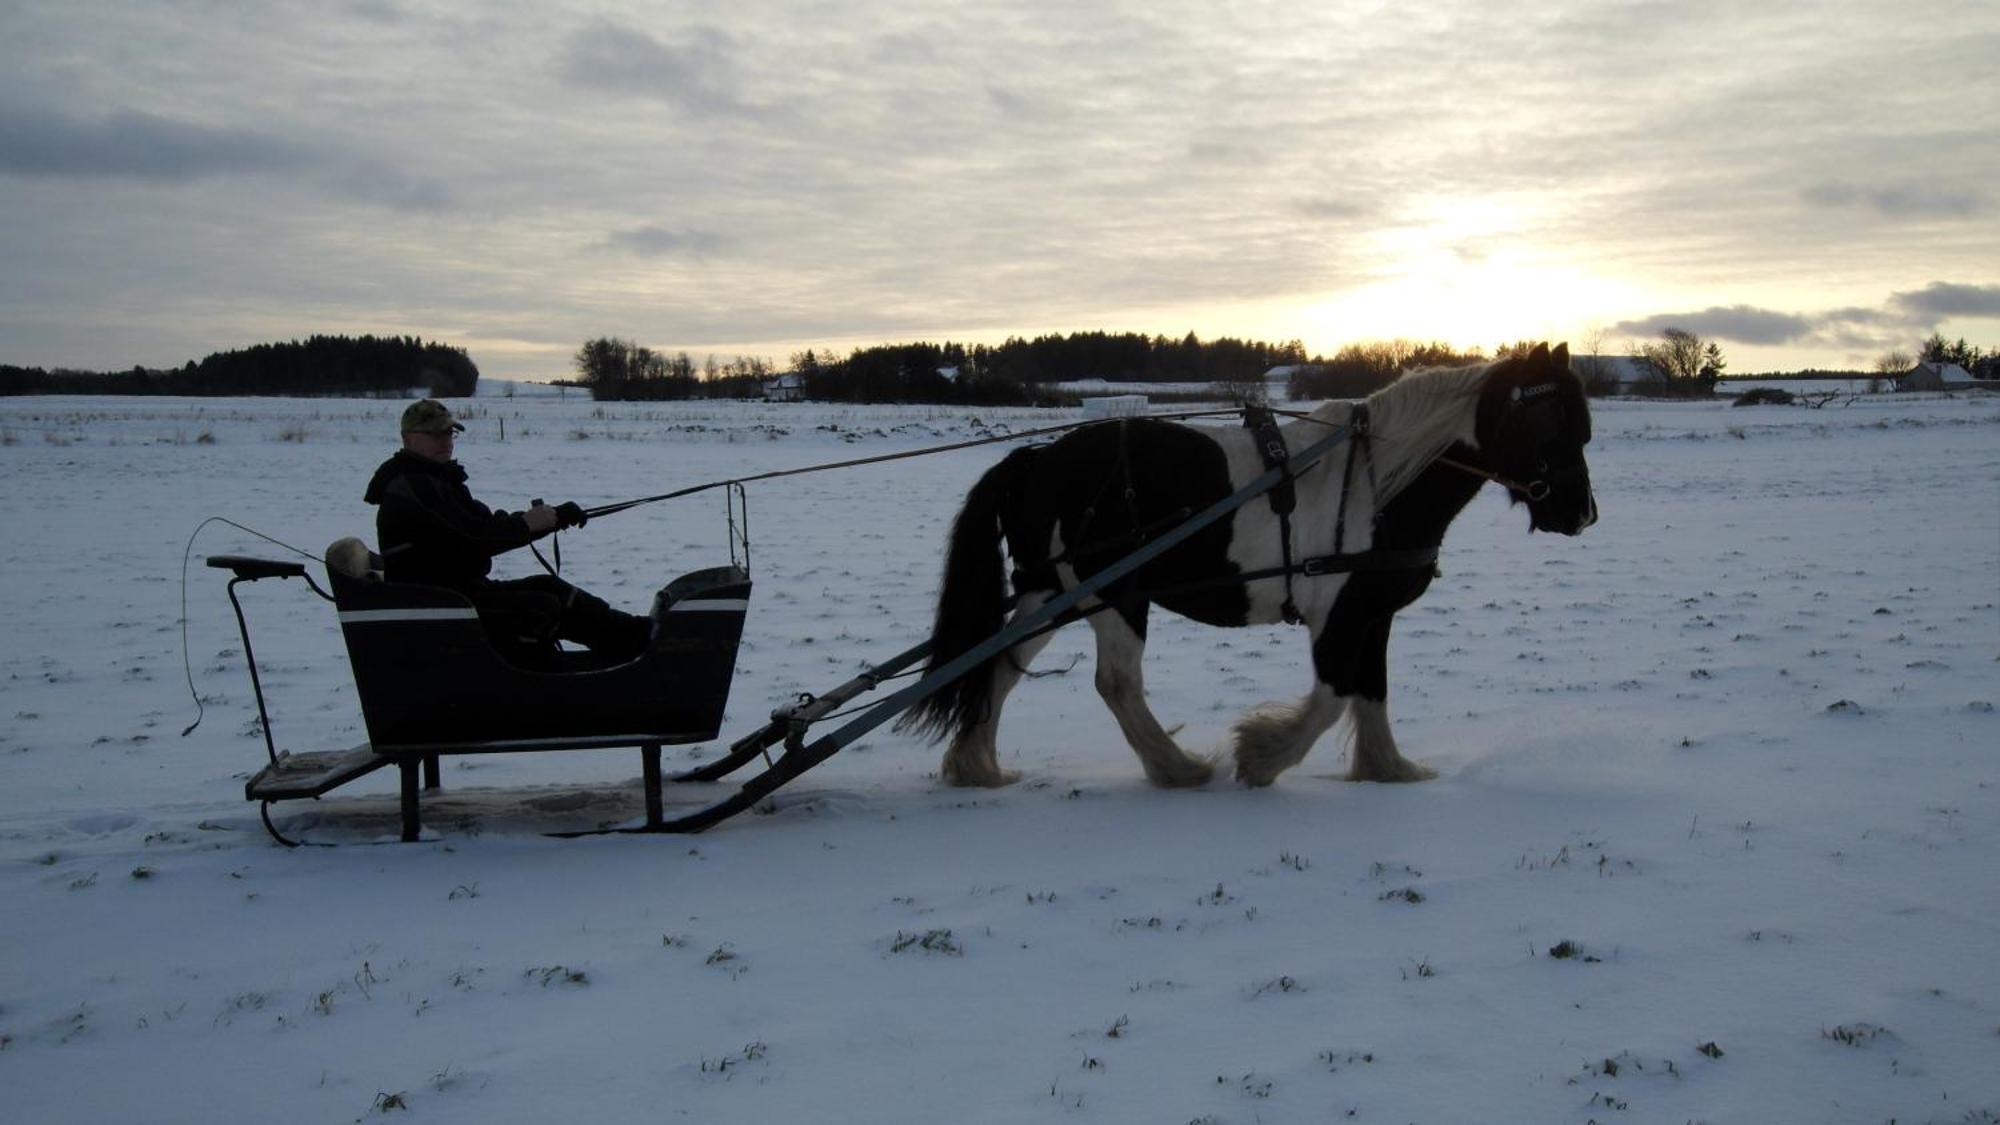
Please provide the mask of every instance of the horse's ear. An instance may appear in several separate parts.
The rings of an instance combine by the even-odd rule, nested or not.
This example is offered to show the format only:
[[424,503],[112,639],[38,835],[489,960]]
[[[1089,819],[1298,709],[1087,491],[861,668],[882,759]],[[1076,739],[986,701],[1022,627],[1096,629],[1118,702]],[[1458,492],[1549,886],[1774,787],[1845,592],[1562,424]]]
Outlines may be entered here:
[[1556,346],[1551,355],[1551,365],[1560,370],[1568,370],[1570,361],[1568,346],[1565,342]]
[[1527,358],[1538,365],[1547,362],[1549,352],[1548,345],[1544,342],[1538,344],[1532,349]]

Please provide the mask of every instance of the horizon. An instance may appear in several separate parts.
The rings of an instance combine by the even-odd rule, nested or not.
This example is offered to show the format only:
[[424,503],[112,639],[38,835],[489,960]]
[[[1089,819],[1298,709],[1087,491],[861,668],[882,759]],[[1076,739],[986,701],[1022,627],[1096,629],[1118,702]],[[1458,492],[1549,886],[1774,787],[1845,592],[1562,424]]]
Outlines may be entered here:
[[919,339],[989,344],[1116,323],[1141,334],[1302,342],[1310,355],[1397,337],[1486,350],[1515,339],[1568,341],[1574,351],[1617,355],[1675,325],[1721,344],[1733,371],[1860,370],[1937,332],[1988,347],[2000,341],[2000,225],[1993,222],[2000,157],[1987,142],[2000,88],[1983,64],[2000,38],[2000,10],[1848,1],[1806,12],[1548,2],[1518,13],[1455,0],[1389,21],[1378,7],[1343,2],[1310,12],[1197,4],[825,9],[772,3],[678,10],[562,3],[524,11],[357,0],[226,13],[196,2],[17,9],[0,13],[0,251],[13,266],[0,284],[0,363],[110,371],[175,366],[215,351],[313,335],[414,335],[463,347],[488,378],[545,382],[566,377],[584,340],[615,335],[670,354],[767,357]]
[[[767,360],[773,375],[797,372],[791,361],[806,348],[787,357],[731,355],[712,352],[700,355],[678,349],[668,350],[653,348],[654,352],[670,357],[680,353],[695,362],[697,382],[709,380],[702,368],[709,360],[724,365],[749,359]],[[1724,370],[1719,377],[1721,381],[1818,375],[1870,378],[1885,374],[1862,368],[1802,367],[1783,370],[1738,371]],[[482,382],[526,383],[540,385],[586,386],[575,369],[548,378],[524,375],[493,375],[479,370],[476,377]],[[864,346],[861,350],[898,348],[913,346],[961,347],[998,346],[982,341],[910,339],[883,341]],[[137,365],[154,374],[171,374],[211,356],[249,350],[259,346],[302,342],[303,336],[283,340],[265,341],[235,349],[222,349],[175,364],[156,367]],[[133,371],[132,367],[107,370],[79,368],[73,365],[55,366],[0,363],[0,367],[39,368],[53,374],[115,377]],[[1435,346],[1440,341],[1397,340],[1349,340],[1327,354],[1309,351],[1303,365],[1310,366],[1331,362],[1342,347],[1392,343]],[[1592,353],[1570,348],[1573,359],[1642,358],[1637,351],[1616,350]],[[1153,334],[1104,330],[1083,330],[1110,336],[1143,336],[1150,339],[1180,339],[1190,334]],[[1085,376],[1082,381],[1151,383],[1160,381],[1137,377],[1123,379],[1108,375]],[[1462,355],[1468,363],[1491,359],[1499,350],[1476,348]],[[844,362],[850,354],[837,354],[829,349],[813,349],[823,363]],[[465,350],[462,346],[448,340],[419,338],[420,344]],[[1038,381],[1049,385],[1080,381],[1072,376]],[[1249,340],[1255,344],[1281,344],[1285,341]],[[2000,355],[2000,349],[1988,349],[1974,341],[1965,342]],[[1016,333],[1002,339],[1032,339]],[[1214,343],[1214,338],[1201,337],[1203,344]],[[1567,341],[1543,341],[1553,346]],[[1913,348],[1911,366],[1917,365]]]

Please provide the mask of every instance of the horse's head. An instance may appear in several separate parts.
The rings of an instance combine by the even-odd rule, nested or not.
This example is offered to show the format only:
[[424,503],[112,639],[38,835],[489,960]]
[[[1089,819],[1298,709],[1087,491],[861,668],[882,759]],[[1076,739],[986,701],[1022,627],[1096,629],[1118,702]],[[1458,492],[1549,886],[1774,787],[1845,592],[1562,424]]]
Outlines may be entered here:
[[1509,489],[1510,501],[1527,503],[1533,530],[1575,535],[1595,523],[1598,515],[1584,453],[1591,436],[1591,424],[1582,382],[1570,369],[1566,343],[1552,350],[1542,343],[1525,356],[1506,359],[1493,364],[1481,392],[1476,429],[1481,458]]

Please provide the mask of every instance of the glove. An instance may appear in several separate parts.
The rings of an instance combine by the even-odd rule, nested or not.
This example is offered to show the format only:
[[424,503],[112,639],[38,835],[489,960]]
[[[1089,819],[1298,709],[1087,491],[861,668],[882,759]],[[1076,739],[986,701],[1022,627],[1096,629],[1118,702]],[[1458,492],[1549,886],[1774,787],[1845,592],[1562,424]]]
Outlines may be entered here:
[[537,503],[520,514],[529,531],[537,537],[560,527],[561,512]]
[[581,527],[587,523],[588,516],[580,505],[572,501],[557,505],[555,510],[558,517],[558,528]]

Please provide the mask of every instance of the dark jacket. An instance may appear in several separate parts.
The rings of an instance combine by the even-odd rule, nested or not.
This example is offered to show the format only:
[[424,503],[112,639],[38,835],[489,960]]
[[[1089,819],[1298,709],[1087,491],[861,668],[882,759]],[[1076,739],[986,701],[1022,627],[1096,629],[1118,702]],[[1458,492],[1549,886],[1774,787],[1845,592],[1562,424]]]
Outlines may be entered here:
[[491,510],[471,496],[465,484],[467,473],[456,461],[439,463],[402,449],[377,469],[364,494],[365,501],[379,506],[376,529],[387,580],[434,584],[467,591],[482,584],[490,570],[493,556],[525,545],[540,536],[530,531],[522,514]]

